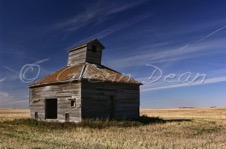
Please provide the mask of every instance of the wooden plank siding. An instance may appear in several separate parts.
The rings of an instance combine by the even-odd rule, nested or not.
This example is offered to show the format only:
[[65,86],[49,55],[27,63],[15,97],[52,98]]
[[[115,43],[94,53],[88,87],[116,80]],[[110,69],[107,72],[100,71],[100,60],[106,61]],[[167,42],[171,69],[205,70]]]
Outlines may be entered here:
[[76,65],[77,64],[84,63],[86,62],[87,48],[88,47],[84,47],[78,50],[76,50],[69,52],[68,62],[68,66]]
[[[76,122],[81,121],[81,86],[80,82],[75,82],[71,83],[63,84],[58,84],[42,86],[38,87],[30,88],[30,103],[31,117],[35,119],[35,112],[38,112],[38,119],[41,120],[45,120],[45,100],[48,99],[57,99],[58,106],[57,109],[57,120],[60,121],[64,121],[65,119],[65,113],[69,113],[70,119],[70,121],[72,121]],[[74,96],[76,100],[76,105],[75,107],[71,107],[71,100],[70,100],[72,96]]]
[[[86,48],[90,50],[87,50],[86,62],[98,64],[101,64],[102,50],[102,48],[97,44],[91,44],[93,45],[88,44],[87,46],[88,47]],[[92,52],[92,46],[96,46],[96,52]]]
[[[88,62],[90,63],[101,64],[102,51],[102,47],[101,49],[100,45],[96,44],[91,44],[93,45],[88,44],[87,47],[83,47],[79,49],[72,51],[69,52],[68,63],[67,65],[70,66],[76,65],[82,63]],[[92,52],[92,46],[96,46],[96,52]]]
[[139,95],[139,85],[126,84],[106,83],[108,82],[98,83],[94,83],[86,81],[83,81],[82,84],[81,94],[82,100],[82,118],[98,118],[109,117],[112,115],[111,110],[112,110],[111,99],[113,98],[114,109],[113,118],[116,119],[135,119],[139,117],[139,108],[140,104]]

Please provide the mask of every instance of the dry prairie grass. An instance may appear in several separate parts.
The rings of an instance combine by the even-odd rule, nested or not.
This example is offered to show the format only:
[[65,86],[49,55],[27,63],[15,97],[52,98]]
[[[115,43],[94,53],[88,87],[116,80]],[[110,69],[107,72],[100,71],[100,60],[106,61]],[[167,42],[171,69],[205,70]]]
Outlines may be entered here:
[[226,120],[226,108],[191,108],[185,109],[187,108],[182,109],[184,108],[180,109],[145,109],[141,110],[141,114],[145,114],[149,116],[155,117],[170,118],[187,118],[196,119],[194,118],[203,119],[211,119],[222,120]]
[[[11,120],[13,119],[23,117],[28,117],[28,111],[9,111],[0,110],[0,118],[3,120],[0,123],[0,148],[45,148],[85,148],[89,149],[110,148],[146,149],[167,148],[175,149],[206,148],[213,149],[217,148],[222,149],[226,148],[226,109],[164,109],[162,110],[141,110],[141,113],[153,117],[160,117],[158,118],[153,118],[154,121],[145,123],[137,122],[125,122],[127,121],[117,122],[107,121],[91,122],[88,124],[78,126],[74,124],[41,123],[27,119],[21,120]],[[106,127],[91,127],[98,125],[103,125]]]
[[0,121],[8,120],[12,120],[16,118],[29,118],[29,110],[27,109],[0,109]]

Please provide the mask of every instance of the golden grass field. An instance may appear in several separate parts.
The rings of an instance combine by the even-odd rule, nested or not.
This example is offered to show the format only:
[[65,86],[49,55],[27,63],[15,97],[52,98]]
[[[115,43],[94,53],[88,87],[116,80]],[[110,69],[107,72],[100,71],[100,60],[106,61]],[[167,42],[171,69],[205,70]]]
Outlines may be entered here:
[[[131,122],[117,122],[120,123],[124,123],[124,125],[107,125],[107,127],[98,128],[83,126],[75,127],[62,124],[43,123],[41,124],[29,121],[29,110],[16,110],[6,109],[0,110],[0,148],[36,149],[45,148],[51,149],[62,148],[85,148],[89,149],[96,148],[96,149],[103,148],[115,148],[119,149],[123,148],[134,149],[188,149],[226,149],[226,108],[211,108],[207,109],[159,109],[153,110],[145,109],[141,110],[141,114],[151,117],[160,117],[152,122],[139,125],[135,125]],[[107,121],[102,124],[111,123],[112,122]],[[25,119],[26,120],[14,120],[17,119]]]

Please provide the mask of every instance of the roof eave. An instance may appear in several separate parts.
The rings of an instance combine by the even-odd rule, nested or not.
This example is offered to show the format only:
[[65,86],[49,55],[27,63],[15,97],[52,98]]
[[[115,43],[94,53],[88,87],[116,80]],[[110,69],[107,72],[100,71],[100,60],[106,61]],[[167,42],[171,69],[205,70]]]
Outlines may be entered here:
[[103,49],[105,49],[104,45],[96,38],[94,39],[93,39],[89,41],[78,45],[70,49],[69,48],[69,52],[77,50],[85,47],[89,44],[93,42],[97,42],[102,48]]
[[43,86],[57,84],[63,84],[73,82],[77,82],[75,81],[80,82],[80,80],[76,79],[76,80],[62,81],[53,82],[49,83],[38,84],[32,85],[27,86],[30,88],[31,88]]
[[[77,82],[75,81],[80,82],[83,80],[89,81],[90,79],[83,78],[81,79],[72,80],[66,81],[62,81],[47,83],[32,85],[32,84],[27,87],[32,88],[43,86],[57,84],[63,84],[73,82]],[[142,85],[143,85],[143,84],[139,82],[135,83],[129,82],[122,82],[112,81],[104,80],[92,79],[92,81],[96,81],[104,83],[104,82],[109,83],[124,84],[139,85],[139,86]]]
[[137,83],[133,82],[124,82],[114,81],[106,80],[92,79],[83,78],[82,80],[88,81],[92,82],[90,81],[96,81],[104,83],[104,82],[109,83],[123,84],[127,84],[138,85],[144,85],[140,82],[135,82]]

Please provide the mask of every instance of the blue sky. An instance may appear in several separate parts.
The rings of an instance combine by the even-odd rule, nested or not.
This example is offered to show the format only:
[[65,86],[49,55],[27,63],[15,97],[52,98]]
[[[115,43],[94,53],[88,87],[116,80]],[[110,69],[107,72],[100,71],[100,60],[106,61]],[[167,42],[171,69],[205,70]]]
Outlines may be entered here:
[[24,0],[20,1],[6,0],[0,0],[0,108],[27,108],[29,91],[27,86],[33,80],[40,78],[57,70],[65,66],[67,61],[67,54],[68,49],[80,43],[90,39],[97,38],[104,44],[106,48],[103,55],[103,64],[116,70],[131,76],[145,84],[141,87],[141,108],[156,108],[195,107],[226,106],[226,16],[226,1],[206,1],[202,0],[180,1],[169,1],[165,0],[155,1],[148,0],[132,1],[125,0],[115,1],[82,1],[69,0],[65,1],[61,0],[40,0],[36,1]]

